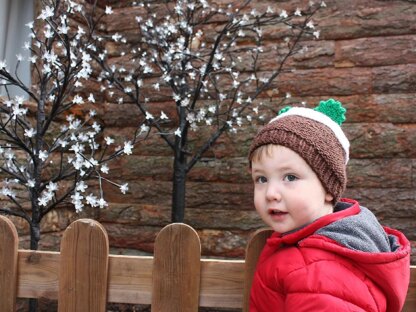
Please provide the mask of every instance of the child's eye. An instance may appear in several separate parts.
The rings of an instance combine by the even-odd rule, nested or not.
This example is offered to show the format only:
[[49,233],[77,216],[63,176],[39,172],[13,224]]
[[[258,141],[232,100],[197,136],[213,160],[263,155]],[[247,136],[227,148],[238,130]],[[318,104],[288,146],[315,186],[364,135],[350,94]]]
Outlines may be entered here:
[[267,182],[267,178],[263,176],[258,176],[260,177],[256,177],[255,182],[261,184],[265,183]]
[[296,181],[298,179],[295,175],[289,174],[285,176],[284,180],[290,182]]

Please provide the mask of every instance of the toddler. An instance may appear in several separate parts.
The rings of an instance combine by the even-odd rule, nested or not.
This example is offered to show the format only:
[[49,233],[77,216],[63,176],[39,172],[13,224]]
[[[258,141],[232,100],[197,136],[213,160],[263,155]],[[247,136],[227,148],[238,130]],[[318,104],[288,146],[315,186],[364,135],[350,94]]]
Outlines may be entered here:
[[260,130],[253,140],[249,154],[251,172],[254,183],[254,202],[256,210],[264,222],[275,231],[264,247],[259,259],[251,290],[250,312],[291,311],[327,311],[398,312],[402,309],[408,289],[410,272],[410,243],[401,232],[380,225],[373,213],[353,199],[340,198],[346,186],[346,168],[349,158],[349,142],[340,126],[345,119],[345,111],[340,102],[332,100],[322,101],[316,109],[300,107],[285,108],[268,124]]

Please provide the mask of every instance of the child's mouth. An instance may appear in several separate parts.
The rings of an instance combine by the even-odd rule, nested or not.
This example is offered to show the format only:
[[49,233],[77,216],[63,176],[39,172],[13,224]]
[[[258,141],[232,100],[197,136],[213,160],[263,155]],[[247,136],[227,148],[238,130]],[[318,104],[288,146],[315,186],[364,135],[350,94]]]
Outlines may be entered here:
[[279,210],[275,209],[269,209],[269,214],[273,216],[281,216],[287,214],[287,212],[283,212]]

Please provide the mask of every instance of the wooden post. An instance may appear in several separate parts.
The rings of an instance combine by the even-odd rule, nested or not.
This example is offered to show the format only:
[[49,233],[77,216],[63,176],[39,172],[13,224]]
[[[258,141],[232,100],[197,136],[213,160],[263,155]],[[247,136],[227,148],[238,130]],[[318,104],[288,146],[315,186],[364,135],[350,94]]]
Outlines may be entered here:
[[172,224],[165,227],[158,235],[156,239],[154,251],[152,299],[151,312],[197,312],[199,304],[200,280],[200,269],[201,265],[200,256],[201,250],[199,238],[194,229],[187,225],[183,224]]
[[65,231],[62,239],[61,248],[59,278],[58,312],[75,312],[79,311],[102,312],[106,311],[108,265],[109,247],[107,233],[101,224],[93,220],[87,219],[81,219],[72,223]]
[[268,229],[260,229],[254,233],[252,237],[247,244],[245,262],[244,290],[243,308],[243,312],[249,312],[249,303],[250,291],[257,263],[261,252],[267,240],[273,232],[272,230]]
[[18,247],[18,235],[15,227],[9,219],[3,216],[0,216],[0,311],[5,312],[15,312],[15,306],[17,287],[17,269]]

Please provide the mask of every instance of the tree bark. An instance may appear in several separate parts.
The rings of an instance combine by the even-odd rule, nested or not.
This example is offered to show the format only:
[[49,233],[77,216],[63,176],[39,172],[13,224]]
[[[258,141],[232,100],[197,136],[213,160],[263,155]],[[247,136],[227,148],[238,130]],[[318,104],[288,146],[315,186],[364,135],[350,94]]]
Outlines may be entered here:
[[171,218],[172,222],[183,222],[184,220],[185,203],[186,185],[186,178],[187,174],[186,165],[186,158],[183,153],[176,153],[178,154],[174,159],[173,183],[172,202],[172,214]]
[[34,220],[32,220],[32,222],[30,225],[30,249],[33,250],[37,250],[40,238],[40,225],[38,221]]
[[[30,225],[30,249],[33,250],[38,250],[40,238],[40,228],[39,207],[35,201],[32,201],[32,219]],[[36,312],[38,309],[38,299],[33,298],[29,298],[29,312]]]

